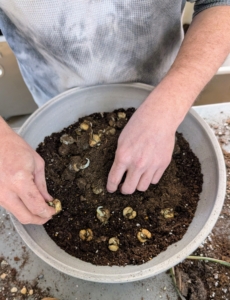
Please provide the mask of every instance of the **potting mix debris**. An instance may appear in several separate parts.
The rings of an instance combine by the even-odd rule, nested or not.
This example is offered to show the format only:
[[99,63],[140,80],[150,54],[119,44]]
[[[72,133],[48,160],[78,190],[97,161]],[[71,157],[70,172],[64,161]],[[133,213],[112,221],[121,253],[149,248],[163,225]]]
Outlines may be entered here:
[[[176,267],[176,272],[177,284],[182,294],[187,300],[213,299],[222,300],[220,299],[230,300],[230,267],[222,265],[221,264],[208,261],[198,260],[185,260],[184,262]],[[224,121],[222,125],[210,124],[211,127],[214,131],[219,141],[223,151],[226,166],[227,180],[227,187],[225,201],[221,213],[217,222],[211,233],[195,252],[193,255],[213,258],[225,261],[230,263],[230,154],[223,147],[230,144],[230,118]]]
[[[38,277],[33,280],[29,281],[23,281],[18,279],[18,273],[16,269],[12,267],[4,257],[0,257],[0,300],[21,300],[25,299],[38,300],[50,300],[55,299],[49,297],[49,287],[43,290],[37,286],[40,279],[42,279],[42,275],[38,275]],[[15,256],[14,260],[19,262],[20,258],[16,257]]]

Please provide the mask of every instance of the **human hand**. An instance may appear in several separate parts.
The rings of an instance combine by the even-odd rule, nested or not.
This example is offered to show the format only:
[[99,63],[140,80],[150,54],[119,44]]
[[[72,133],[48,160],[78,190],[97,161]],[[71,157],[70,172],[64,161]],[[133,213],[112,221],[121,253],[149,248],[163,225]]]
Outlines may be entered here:
[[164,114],[164,110],[150,99],[147,99],[136,111],[131,118],[121,133],[118,140],[118,144],[114,162],[111,169],[108,177],[107,188],[108,192],[115,192],[123,176],[127,171],[125,180],[121,187],[121,192],[124,194],[132,194],[136,189],[140,191],[146,191],[151,183],[157,184],[171,160],[175,139],[176,126],[171,119],[166,117],[169,113]]
[[8,127],[3,120],[0,120],[0,138],[1,142],[0,153],[0,165],[1,169],[0,176],[0,205],[13,214],[21,223],[26,224],[32,223],[35,224],[43,224],[49,220],[55,213],[55,208],[49,207],[45,200],[52,201],[53,199],[49,194],[46,187],[44,172],[44,161],[25,141]]

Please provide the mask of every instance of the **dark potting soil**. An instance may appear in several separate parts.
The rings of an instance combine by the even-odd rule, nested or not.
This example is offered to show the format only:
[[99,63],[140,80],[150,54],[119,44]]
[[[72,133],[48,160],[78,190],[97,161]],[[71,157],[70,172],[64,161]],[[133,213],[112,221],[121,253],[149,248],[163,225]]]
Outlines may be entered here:
[[[83,118],[59,132],[45,138],[44,142],[39,145],[37,151],[45,161],[45,167],[47,187],[50,194],[61,201],[63,210],[51,220],[44,225],[49,236],[55,241],[57,245],[71,255],[96,265],[115,265],[124,266],[130,264],[141,264],[150,260],[168,247],[182,238],[193,218],[199,199],[199,195],[202,190],[203,177],[199,160],[190,149],[189,145],[180,133],[176,134],[176,142],[171,162],[158,184],[150,186],[146,192],[137,191],[131,195],[122,195],[119,190],[112,194],[107,192],[106,185],[109,172],[114,160],[118,137],[135,110],[131,108],[127,110],[120,109],[110,113],[96,113]],[[111,237],[116,237],[115,242],[111,249],[116,251],[112,251],[108,248]],[[128,214],[124,217],[123,210],[128,206]],[[131,213],[130,206],[135,213]]]

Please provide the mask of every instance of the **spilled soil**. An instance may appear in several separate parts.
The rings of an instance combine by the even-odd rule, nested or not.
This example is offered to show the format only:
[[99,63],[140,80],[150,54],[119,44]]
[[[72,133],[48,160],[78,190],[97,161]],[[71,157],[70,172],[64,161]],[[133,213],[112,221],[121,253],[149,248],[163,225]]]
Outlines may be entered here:
[[[18,271],[10,265],[4,257],[0,257],[0,300],[21,300],[25,299],[36,300],[42,300],[55,299],[53,298],[49,298],[49,288],[43,290],[37,286],[40,278],[39,277],[34,279],[29,282],[27,281],[23,281],[18,279]],[[20,258],[19,257],[15,257],[14,260],[19,262]]]
[[[202,260],[187,260],[178,265],[175,269],[177,285],[183,296],[187,300],[223,299],[228,300],[230,299],[230,267],[218,263]],[[225,160],[227,177],[227,184],[225,200],[221,213],[217,222],[211,233],[208,237],[196,251],[193,255],[204,257],[208,257],[224,261],[230,263],[230,153],[223,150]],[[221,147],[230,143],[230,117],[220,126],[210,124],[219,140]]]

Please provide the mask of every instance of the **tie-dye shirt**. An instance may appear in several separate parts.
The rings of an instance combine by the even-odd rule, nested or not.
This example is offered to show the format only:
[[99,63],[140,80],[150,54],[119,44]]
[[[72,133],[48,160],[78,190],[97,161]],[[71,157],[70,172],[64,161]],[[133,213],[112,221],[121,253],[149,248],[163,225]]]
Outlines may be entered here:
[[[36,0],[0,0],[0,28],[16,56],[23,77],[37,104],[41,105],[56,95],[71,88],[109,83],[130,82],[142,82],[154,85],[159,83],[170,67],[176,56],[183,37],[181,22],[181,16],[186,0],[180,0]],[[209,7],[220,5],[230,5],[230,0],[217,1],[211,0],[189,0],[196,3],[195,8],[195,14]]]

